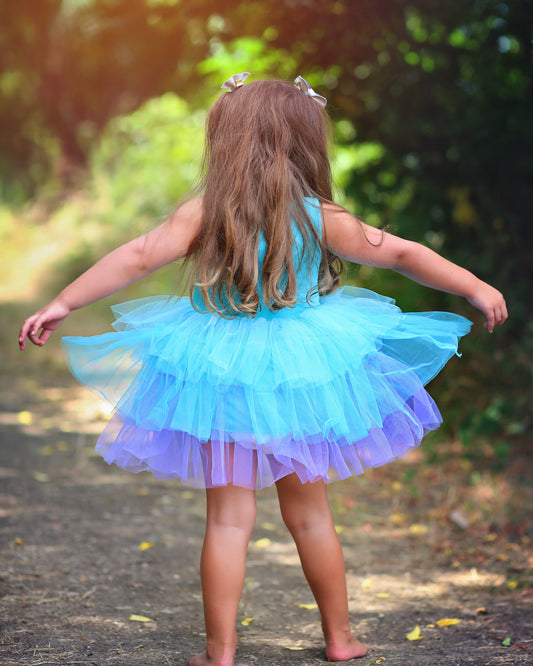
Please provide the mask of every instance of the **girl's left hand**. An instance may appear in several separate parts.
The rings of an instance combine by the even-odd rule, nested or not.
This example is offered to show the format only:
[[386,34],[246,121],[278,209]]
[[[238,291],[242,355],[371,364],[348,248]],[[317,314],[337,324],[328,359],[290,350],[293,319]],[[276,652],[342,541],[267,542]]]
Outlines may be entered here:
[[488,284],[479,280],[477,289],[473,295],[466,298],[470,303],[484,314],[487,320],[484,325],[488,330],[491,334],[495,327],[503,324],[508,317],[507,307],[503,296],[499,291]]
[[30,317],[26,319],[21,328],[18,340],[20,350],[25,350],[26,337],[34,344],[38,346],[43,346],[51,336],[52,332],[58,328],[71,311],[61,300],[56,299]]

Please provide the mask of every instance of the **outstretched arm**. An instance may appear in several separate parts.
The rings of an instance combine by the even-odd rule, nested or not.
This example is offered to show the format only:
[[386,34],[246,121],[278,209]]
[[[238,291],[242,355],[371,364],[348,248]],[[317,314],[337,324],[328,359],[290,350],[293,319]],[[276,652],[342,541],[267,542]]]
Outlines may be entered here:
[[21,328],[19,336],[19,347],[23,351],[27,337],[34,345],[43,346],[51,335],[53,331],[57,329],[72,310],[78,309],[112,294],[146,276],[159,268],[187,255],[192,242],[197,234],[201,219],[201,199],[195,199],[178,208],[170,218],[154,230],[117,248],[105,256],[70,284],[52,301],[26,320]]
[[478,278],[469,271],[447,260],[432,250],[418,243],[412,242],[381,231],[357,221],[353,216],[339,208],[331,206],[324,206],[324,222],[327,246],[333,252],[344,259],[363,264],[392,269],[423,285],[436,289],[464,297],[484,314],[487,320],[484,326],[491,332],[508,318],[505,300],[500,292]]

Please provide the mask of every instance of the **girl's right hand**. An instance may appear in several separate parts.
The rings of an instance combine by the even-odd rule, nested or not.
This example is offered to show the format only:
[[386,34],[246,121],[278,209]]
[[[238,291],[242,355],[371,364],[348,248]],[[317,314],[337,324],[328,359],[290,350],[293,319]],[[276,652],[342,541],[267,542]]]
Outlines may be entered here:
[[52,332],[58,328],[71,311],[62,301],[56,299],[25,320],[20,331],[18,341],[20,350],[25,350],[26,337],[34,344],[38,346],[43,346],[51,336]]
[[488,333],[492,333],[495,327],[501,325],[506,321],[508,314],[506,304],[503,296],[499,291],[488,284],[480,280],[480,284],[473,295],[466,299],[486,316],[487,320],[484,326],[488,329]]

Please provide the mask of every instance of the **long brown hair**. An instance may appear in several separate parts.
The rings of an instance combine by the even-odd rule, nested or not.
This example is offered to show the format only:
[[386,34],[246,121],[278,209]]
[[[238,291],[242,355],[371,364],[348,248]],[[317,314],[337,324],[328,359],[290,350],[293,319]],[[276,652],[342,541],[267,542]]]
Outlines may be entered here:
[[[303,246],[300,261],[321,249],[318,291],[326,294],[337,285],[342,266],[339,259],[327,251],[323,240],[306,212],[303,198],[311,197],[330,202],[332,198],[331,172],[328,156],[329,118],[317,102],[292,85],[282,81],[258,81],[249,83],[223,95],[215,102],[208,116],[201,188],[203,192],[203,215],[199,233],[193,246],[195,265],[194,287],[199,291],[208,309],[222,316],[255,315],[261,308],[261,300],[271,310],[294,306],[296,302],[297,280],[293,257],[294,237],[291,219],[302,236]],[[267,248],[260,276],[258,256],[260,231],[265,239]],[[258,293],[258,284],[262,284],[262,295]]]

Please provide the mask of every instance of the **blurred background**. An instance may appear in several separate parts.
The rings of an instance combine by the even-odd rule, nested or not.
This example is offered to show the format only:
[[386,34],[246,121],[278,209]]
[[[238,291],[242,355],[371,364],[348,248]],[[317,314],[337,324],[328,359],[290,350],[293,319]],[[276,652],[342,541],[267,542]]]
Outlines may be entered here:
[[[508,324],[489,337],[478,314],[462,299],[426,290],[393,273],[353,265],[345,272],[345,280],[395,297],[404,310],[448,309],[475,320],[474,331],[462,344],[463,359],[453,361],[431,389],[445,415],[444,431],[467,461],[478,460],[494,469],[514,463],[530,450],[532,322],[529,316],[532,269],[531,197],[533,168],[533,3],[529,0],[243,0],[3,0],[0,13],[0,320],[3,351],[4,405],[39,392],[41,386],[67,382],[57,339],[48,354],[33,349],[21,360],[14,345],[19,322],[105,251],[159,223],[198,177],[206,109],[220,93],[220,85],[229,75],[246,70],[258,77],[293,79],[301,73],[320,94],[326,95],[335,130],[334,168],[337,199],[368,222],[424,243],[503,290],[511,312]],[[172,266],[109,302],[179,289],[176,266]],[[105,302],[75,316],[64,332],[102,333],[110,319]]]

